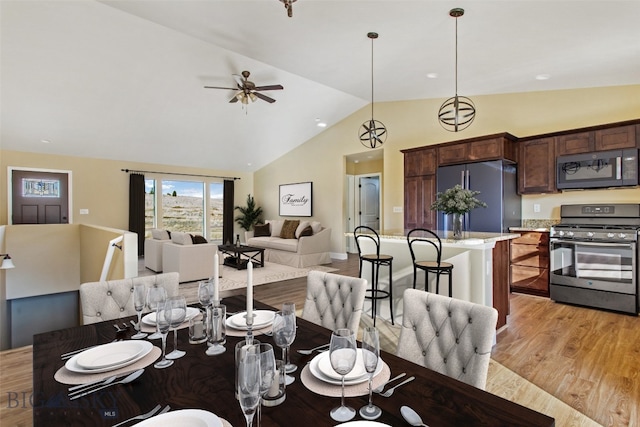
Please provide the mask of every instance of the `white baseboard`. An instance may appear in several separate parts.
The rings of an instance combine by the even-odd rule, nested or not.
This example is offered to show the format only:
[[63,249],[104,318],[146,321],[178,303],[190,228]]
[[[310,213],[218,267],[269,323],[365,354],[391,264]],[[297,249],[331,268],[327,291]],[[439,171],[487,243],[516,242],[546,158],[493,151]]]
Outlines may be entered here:
[[333,253],[333,251],[330,255],[332,259],[343,260],[349,259],[348,258],[347,253]]

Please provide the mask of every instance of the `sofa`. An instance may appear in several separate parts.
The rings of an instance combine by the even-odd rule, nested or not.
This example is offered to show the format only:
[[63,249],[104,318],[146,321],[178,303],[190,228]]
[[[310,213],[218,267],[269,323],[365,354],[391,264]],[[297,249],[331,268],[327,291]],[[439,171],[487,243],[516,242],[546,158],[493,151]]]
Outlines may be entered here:
[[162,263],[163,249],[164,244],[172,242],[168,230],[153,229],[151,232],[151,237],[144,240],[144,267],[158,273],[163,271]]
[[323,227],[318,221],[290,220],[268,220],[263,224],[254,225],[254,230],[245,232],[245,241],[247,245],[264,249],[264,261],[300,268],[331,263],[330,251],[331,237],[331,229]]

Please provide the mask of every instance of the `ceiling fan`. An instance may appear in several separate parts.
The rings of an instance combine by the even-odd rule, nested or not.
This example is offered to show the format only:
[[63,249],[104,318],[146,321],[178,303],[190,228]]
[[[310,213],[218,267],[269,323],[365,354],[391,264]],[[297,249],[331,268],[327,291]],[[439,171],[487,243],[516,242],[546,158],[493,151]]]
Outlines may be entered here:
[[257,98],[273,104],[276,100],[261,93],[261,91],[276,90],[283,90],[283,85],[277,85],[257,86],[252,82],[248,80],[250,73],[249,71],[243,71],[241,75],[233,74],[233,76],[237,84],[237,88],[209,86],[205,86],[205,88],[218,89],[222,89],[238,91],[229,102],[234,103],[239,101],[243,104],[248,104],[249,101],[254,102]]

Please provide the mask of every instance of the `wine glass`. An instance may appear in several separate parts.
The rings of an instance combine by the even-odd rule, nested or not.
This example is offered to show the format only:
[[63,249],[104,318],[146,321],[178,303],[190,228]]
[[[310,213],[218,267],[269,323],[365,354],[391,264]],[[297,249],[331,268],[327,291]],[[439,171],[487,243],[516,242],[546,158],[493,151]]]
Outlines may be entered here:
[[[296,331],[295,322],[295,314],[291,313],[288,314],[281,311],[275,312],[272,328],[273,336],[275,344],[282,349],[283,360],[286,364],[289,359],[289,347],[294,340]],[[287,386],[294,382],[295,378],[286,374],[285,378]],[[295,364],[294,369],[290,371],[285,367],[285,372],[291,372],[295,371]]]
[[341,375],[341,405],[331,410],[330,415],[333,420],[341,422],[345,422],[355,418],[356,410],[345,405],[344,400],[344,386],[345,376],[352,370],[355,365],[357,354],[355,333],[348,329],[337,329],[331,335],[329,355],[331,365],[335,372]]
[[148,339],[157,339],[162,337],[159,328],[157,321],[157,312],[161,302],[162,303],[167,299],[167,293],[165,288],[161,286],[150,286],[147,291],[147,305],[150,309],[156,313],[156,332],[148,337]]
[[[292,315],[293,325],[293,337],[289,346],[293,343],[297,329],[296,320],[296,310],[294,302],[284,302],[282,306],[282,312],[288,315]],[[290,363],[290,349],[287,349],[287,357],[285,361],[286,365],[285,366],[285,373],[291,373],[297,371],[297,365]]]
[[145,338],[148,334],[141,332],[141,318],[142,312],[145,306],[146,300],[146,284],[134,284],[133,295],[134,307],[137,313],[138,318],[136,327],[137,333],[130,338],[135,339],[140,339]]
[[270,389],[271,385],[274,380],[275,370],[275,359],[273,347],[271,344],[265,343],[261,343],[257,346],[260,363],[260,372],[261,376],[260,389],[260,401],[258,405],[258,427],[261,423],[261,407],[262,399]]
[[161,369],[171,366],[174,362],[166,358],[166,339],[170,328],[172,307],[170,301],[167,301],[158,303],[156,314],[156,324],[161,335],[162,341],[162,359],[154,364],[154,368]]
[[380,348],[379,343],[379,335],[378,330],[374,327],[366,327],[363,332],[362,346],[362,355],[366,372],[369,373],[369,379],[368,383],[369,387],[369,397],[368,404],[359,409],[359,413],[361,417],[367,420],[374,420],[380,417],[382,413],[382,409],[372,404],[372,380],[378,364]]
[[184,321],[186,317],[186,301],[184,296],[175,296],[167,299],[167,305],[171,305],[170,320],[170,326],[173,330],[174,334],[174,347],[173,351],[166,355],[166,358],[171,360],[180,358],[184,356],[187,352],[178,350],[177,343],[177,329]]
[[[261,383],[260,366],[260,355],[255,351],[247,350],[242,356],[238,364],[238,394],[240,405],[246,420],[246,426],[251,427],[255,413],[260,401],[260,387]],[[246,346],[250,348],[254,346]]]

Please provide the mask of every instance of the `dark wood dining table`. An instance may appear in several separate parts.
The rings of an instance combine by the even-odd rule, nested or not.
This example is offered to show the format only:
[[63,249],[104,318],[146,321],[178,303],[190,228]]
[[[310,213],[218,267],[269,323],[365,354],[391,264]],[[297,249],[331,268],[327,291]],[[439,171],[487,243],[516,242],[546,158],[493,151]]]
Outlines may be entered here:
[[[205,355],[206,344],[189,344],[187,328],[178,331],[179,348],[188,353],[166,369],[155,369],[152,364],[146,368],[144,374],[134,382],[124,385],[116,385],[76,400],[68,400],[68,385],[57,382],[53,376],[64,364],[61,354],[81,348],[113,341],[117,334],[112,321],[98,323],[35,335],[33,349],[34,426],[109,426],[148,411],[157,405],[170,405],[173,410],[196,408],[207,410],[230,422],[235,427],[244,427],[244,417],[234,394],[234,346],[242,337],[227,337],[226,352],[217,356]],[[409,425],[401,417],[400,408],[405,404],[416,410],[430,427],[449,426],[555,426],[555,419],[438,373],[386,352],[381,352],[381,357],[389,365],[392,377],[402,372],[415,376],[415,380],[400,388],[389,398],[374,394],[374,403],[383,410],[383,415],[376,421],[393,426]],[[304,356],[297,353],[296,349],[308,349],[328,342],[332,331],[298,318],[298,329],[291,353],[291,361],[298,365],[295,382],[286,388],[286,401],[276,407],[262,407],[262,426],[334,426],[338,424],[328,416],[331,409],[341,403],[339,398],[322,396],[309,391],[299,378],[300,371],[314,355]],[[229,313],[241,310],[245,307],[245,296],[233,296],[223,300]],[[367,396],[346,398],[346,404],[358,409],[367,403]],[[270,336],[256,336],[260,341],[274,344],[274,349],[281,354]],[[257,301],[254,304],[256,309],[274,309]],[[172,349],[172,340],[168,339],[168,348]],[[153,344],[161,346],[157,339]]]

